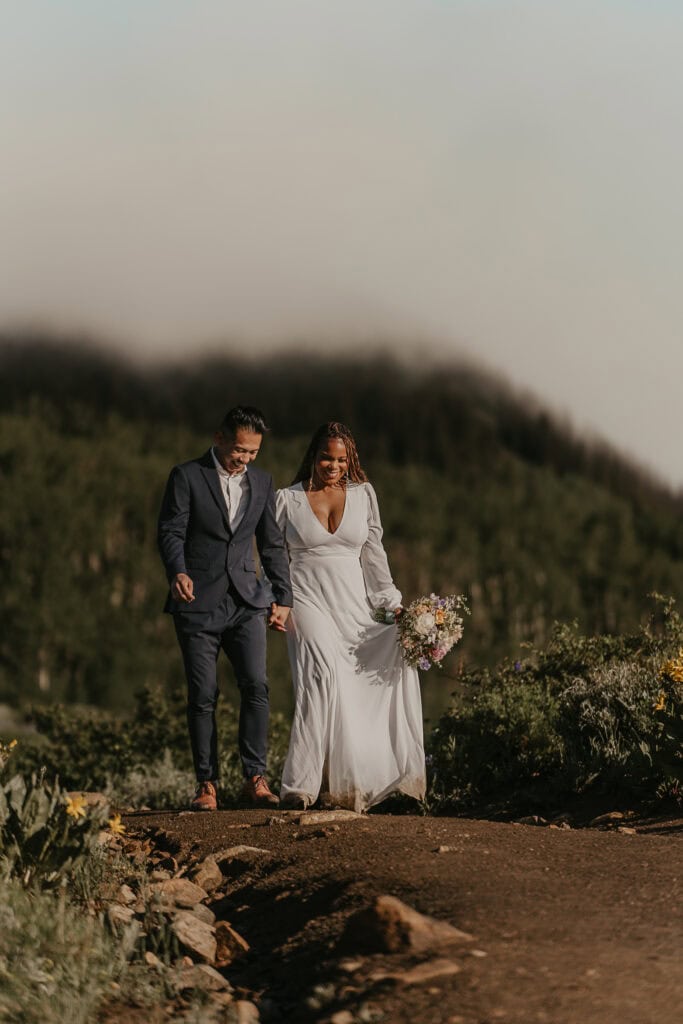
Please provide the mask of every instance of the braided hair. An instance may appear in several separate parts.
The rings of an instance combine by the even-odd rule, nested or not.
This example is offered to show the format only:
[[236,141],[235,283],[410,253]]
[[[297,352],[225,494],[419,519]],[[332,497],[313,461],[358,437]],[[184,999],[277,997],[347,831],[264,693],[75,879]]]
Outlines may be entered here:
[[368,478],[361,466],[355,441],[349,428],[337,421],[333,421],[322,424],[315,431],[292,484],[307,480],[312,477],[315,460],[318,452],[327,440],[334,438],[342,441],[346,449],[348,464],[346,480],[355,483],[366,482]]

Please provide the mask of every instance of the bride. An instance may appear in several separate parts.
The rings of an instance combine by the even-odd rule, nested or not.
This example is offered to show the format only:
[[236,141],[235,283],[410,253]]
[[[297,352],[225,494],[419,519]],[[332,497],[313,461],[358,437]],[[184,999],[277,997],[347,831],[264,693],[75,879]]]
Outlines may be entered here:
[[277,514],[287,543],[295,605],[287,623],[287,639],[294,686],[295,708],[290,743],[281,783],[281,807],[306,808],[320,796],[324,802],[357,810],[366,810],[397,790],[419,799],[425,794],[425,773],[420,692],[417,672],[403,661],[396,639],[396,627],[375,622],[373,611],[380,608],[395,609],[401,605],[402,595],[394,586],[381,540],[382,532],[376,495],[361,467],[353,436],[341,422],[324,423],[314,434],[293,484],[277,493]]

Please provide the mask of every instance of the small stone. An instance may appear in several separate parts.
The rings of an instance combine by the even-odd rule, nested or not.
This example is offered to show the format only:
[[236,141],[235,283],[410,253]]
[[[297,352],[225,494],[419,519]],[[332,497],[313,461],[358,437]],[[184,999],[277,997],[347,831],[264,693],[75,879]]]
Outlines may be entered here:
[[116,901],[125,906],[129,906],[136,903],[137,897],[131,888],[127,884],[122,884],[117,892]]
[[439,845],[434,851],[435,853],[440,854],[445,854],[454,851],[453,847],[446,845]]
[[330,1020],[330,1024],[353,1024],[356,1019],[353,1013],[347,1010],[342,1010],[333,1014]]
[[486,951],[479,949],[473,949],[469,951],[469,955],[475,958],[486,958],[488,955]]
[[144,955],[144,960],[148,967],[159,970],[163,970],[164,966],[162,962],[154,953],[150,951],[146,951]]
[[616,831],[622,834],[633,835],[637,835],[637,830],[632,827],[622,825],[617,827]]
[[201,861],[192,874],[192,880],[209,894],[215,891],[223,883],[223,875],[214,857],[210,856]]
[[191,908],[206,899],[208,894],[202,887],[184,878],[174,878],[153,883],[150,888],[160,899],[163,907],[171,909],[175,906],[185,908]]
[[396,898],[388,895],[383,895],[376,898],[370,906],[358,912],[349,919],[342,940],[344,944],[372,952],[400,952],[406,950],[423,951],[457,943],[461,944],[473,941],[472,936],[446,923],[421,914]]
[[614,824],[615,822],[623,820],[625,816],[623,812],[617,811],[612,811],[596,817],[589,822],[590,826],[598,826]]
[[159,868],[156,868],[150,872],[149,876],[150,882],[160,882],[170,880],[172,876],[168,870]]
[[213,992],[222,991],[232,991],[232,988],[227,979],[211,966],[207,964],[199,964],[196,969],[203,977],[205,986],[208,990]]
[[185,948],[200,959],[212,964],[216,958],[216,941],[214,927],[200,920],[193,914],[186,910],[181,910],[175,916],[171,924],[172,930]]
[[266,861],[273,857],[271,851],[261,848],[244,845],[238,845],[218,852],[213,856],[223,874],[228,876],[236,874],[258,863]]
[[325,824],[332,822],[356,820],[362,817],[361,813],[350,810],[338,809],[339,810],[324,811],[304,812],[295,819],[296,823],[300,825]]
[[404,972],[376,972],[371,975],[369,980],[376,982],[385,981],[390,981],[403,986],[422,984],[457,974],[461,971],[461,967],[454,961],[447,959],[439,958],[418,965]]
[[250,947],[248,942],[226,921],[220,921],[215,925],[216,949],[216,961],[222,965],[226,965],[249,952]]
[[118,903],[112,903],[107,909],[107,915],[110,925],[116,929],[120,927],[125,927],[130,924],[134,917],[134,910],[128,907],[125,907]]
[[547,820],[538,815],[528,815],[517,820],[517,824],[532,826],[544,826],[548,824]]
[[260,1018],[258,1009],[254,1003],[246,1000],[237,1000],[234,1004],[234,1008],[236,1012],[237,1024],[259,1024]]
[[200,903],[191,908],[190,912],[196,916],[200,920],[210,925],[214,924],[216,920],[216,916],[210,908]]
[[268,826],[286,825],[288,823],[286,818],[274,815],[270,815],[265,820],[265,824]]
[[353,973],[358,970],[363,966],[363,961],[359,960],[343,960],[338,963],[338,968],[345,973]]

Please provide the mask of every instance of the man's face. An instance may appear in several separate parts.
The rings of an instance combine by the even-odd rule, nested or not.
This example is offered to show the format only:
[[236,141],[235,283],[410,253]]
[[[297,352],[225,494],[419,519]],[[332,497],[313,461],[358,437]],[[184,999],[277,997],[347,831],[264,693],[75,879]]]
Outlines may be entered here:
[[226,471],[230,473],[240,473],[248,463],[254,460],[259,452],[262,441],[262,435],[239,427],[234,436],[219,431],[215,436],[215,449],[218,460]]

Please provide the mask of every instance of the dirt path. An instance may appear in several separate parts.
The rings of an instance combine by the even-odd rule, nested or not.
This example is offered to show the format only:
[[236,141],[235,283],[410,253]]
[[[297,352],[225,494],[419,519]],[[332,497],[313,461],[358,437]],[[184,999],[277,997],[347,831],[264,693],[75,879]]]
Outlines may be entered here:
[[[299,824],[295,815],[278,815],[284,822],[269,824],[265,812],[227,812],[205,815],[178,813],[129,815],[131,828],[164,830],[160,843],[200,857],[239,843],[270,850],[275,856],[235,877],[219,905],[213,908],[250,941],[251,954],[226,973],[237,990],[260,1005],[262,1021],[328,1021],[345,1009],[347,1022],[379,1019],[388,1024],[494,1024],[679,1024],[683,1010],[683,822],[636,822],[636,834],[590,829],[564,829],[457,819],[374,815],[332,824]],[[421,912],[446,921],[475,936],[470,946],[451,954],[461,969],[458,974],[409,987],[370,976],[404,970],[433,957],[429,954],[362,955],[338,944],[349,916],[380,893],[396,896]]]

